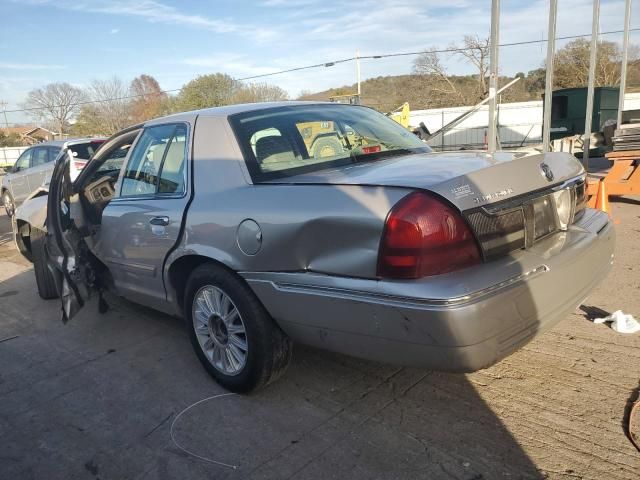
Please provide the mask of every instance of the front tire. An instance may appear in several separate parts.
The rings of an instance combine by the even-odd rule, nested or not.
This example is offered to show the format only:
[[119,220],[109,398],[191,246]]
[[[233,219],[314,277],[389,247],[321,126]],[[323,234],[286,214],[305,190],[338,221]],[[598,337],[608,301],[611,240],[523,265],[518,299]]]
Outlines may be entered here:
[[55,278],[48,266],[48,252],[46,248],[45,236],[45,232],[32,227],[30,236],[31,242],[31,247],[34,269],[39,296],[46,300],[60,297],[56,285]]
[[192,345],[200,361],[211,376],[224,387],[233,392],[247,393],[267,385],[283,374],[290,360],[292,348],[291,341],[273,320],[255,295],[242,280],[222,267],[212,264],[205,264],[194,270],[187,283],[184,302],[185,315]]
[[15,204],[12,196],[10,192],[9,191],[5,191],[2,195],[2,199],[3,203],[6,213],[9,218],[13,217],[13,216],[15,212]]

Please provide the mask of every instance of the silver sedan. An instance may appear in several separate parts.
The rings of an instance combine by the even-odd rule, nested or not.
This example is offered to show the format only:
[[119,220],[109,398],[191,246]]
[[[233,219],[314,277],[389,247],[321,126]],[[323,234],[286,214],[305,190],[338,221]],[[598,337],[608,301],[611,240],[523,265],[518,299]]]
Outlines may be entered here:
[[107,140],[73,184],[65,174],[70,160],[58,162],[49,189],[26,201],[15,216],[17,246],[32,260],[41,297],[62,299],[64,320],[71,319],[92,295],[106,308],[102,293],[108,289],[131,300],[184,318],[196,353],[210,374],[229,390],[250,392],[280,376],[290,360],[291,340],[371,360],[462,372],[485,368],[502,359],[572,312],[606,274],[613,260],[614,230],[606,214],[586,207],[585,171],[574,158],[564,153],[524,156],[508,153],[465,152],[435,153],[410,132],[374,110],[359,106],[304,102],[228,106],[184,113],[133,126]]

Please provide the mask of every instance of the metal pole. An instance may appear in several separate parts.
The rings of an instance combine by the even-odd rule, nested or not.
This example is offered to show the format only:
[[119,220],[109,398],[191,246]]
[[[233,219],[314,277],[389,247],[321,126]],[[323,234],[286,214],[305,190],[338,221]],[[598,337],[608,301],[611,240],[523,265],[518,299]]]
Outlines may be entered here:
[[543,152],[550,152],[550,137],[553,83],[555,44],[557,9],[557,0],[550,0],[550,6],[548,26],[548,32],[546,69],[544,107],[543,128]]
[[497,139],[496,124],[496,109],[498,78],[498,58],[500,2],[499,0],[492,0],[491,23],[490,53],[489,104],[488,145],[488,152],[493,154],[496,150]]
[[[445,124],[444,123],[444,110],[441,110],[441,129],[444,128]],[[443,134],[441,136],[441,151],[444,151],[444,131]]]
[[619,97],[617,119],[617,128],[619,128],[622,123],[622,114],[624,107],[624,100],[626,85],[626,80],[628,56],[629,33],[631,13],[631,0],[626,0],[625,5],[625,12],[623,42],[623,47],[621,65],[621,76],[619,88]]
[[361,76],[360,63],[360,59],[359,50],[356,50],[356,65],[357,85],[357,94],[359,98],[361,94]]
[[[9,104],[5,101],[0,101],[0,106],[2,107],[3,111],[6,128],[9,129],[9,126],[6,113],[6,108],[8,105]],[[7,133],[8,135],[8,132]]]
[[597,47],[599,27],[600,0],[593,0],[592,36],[591,38],[590,55],[589,75],[588,80],[587,103],[586,109],[585,132],[583,139],[583,160],[585,164],[585,168],[588,172],[589,164],[589,153],[592,124],[595,75],[597,56]]

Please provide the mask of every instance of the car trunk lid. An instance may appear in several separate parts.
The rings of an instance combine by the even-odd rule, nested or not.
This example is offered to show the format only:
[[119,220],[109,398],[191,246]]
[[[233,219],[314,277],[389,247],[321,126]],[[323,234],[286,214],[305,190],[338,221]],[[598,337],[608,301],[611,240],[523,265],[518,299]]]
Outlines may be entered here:
[[581,164],[569,154],[553,153],[523,156],[510,152],[498,152],[494,154],[483,152],[448,152],[415,154],[372,162],[355,163],[347,167],[335,168],[268,181],[263,183],[296,184],[375,185],[429,190],[447,199],[461,211],[505,200],[555,185],[584,173]]

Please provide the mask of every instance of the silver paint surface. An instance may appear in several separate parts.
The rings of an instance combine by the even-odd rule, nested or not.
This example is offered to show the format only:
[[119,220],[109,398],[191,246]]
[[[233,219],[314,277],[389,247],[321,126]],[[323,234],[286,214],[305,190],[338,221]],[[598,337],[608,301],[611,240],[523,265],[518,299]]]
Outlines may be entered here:
[[[188,170],[187,193],[183,197],[115,199],[106,207],[100,227],[89,241],[90,248],[110,270],[118,293],[157,309],[180,314],[180,293],[185,285],[170,283],[172,267],[195,256],[217,262],[242,275],[273,317],[294,340],[366,358],[465,371],[484,367],[512,351],[575,307],[604,276],[611,263],[615,235],[607,217],[590,209],[568,232],[554,234],[529,249],[460,271],[411,281],[378,280],[376,274],[378,250],[386,218],[391,208],[403,197],[418,189],[442,196],[462,211],[556,185],[585,173],[579,162],[565,153],[519,156],[509,153],[461,152],[416,154],[253,184],[227,117],[231,114],[274,105],[260,104],[189,112],[151,121],[147,126],[179,121],[188,123],[192,141]],[[160,215],[170,217],[169,225],[161,231],[150,228],[148,219]],[[540,164],[545,162],[555,175],[551,184],[541,173]]]

